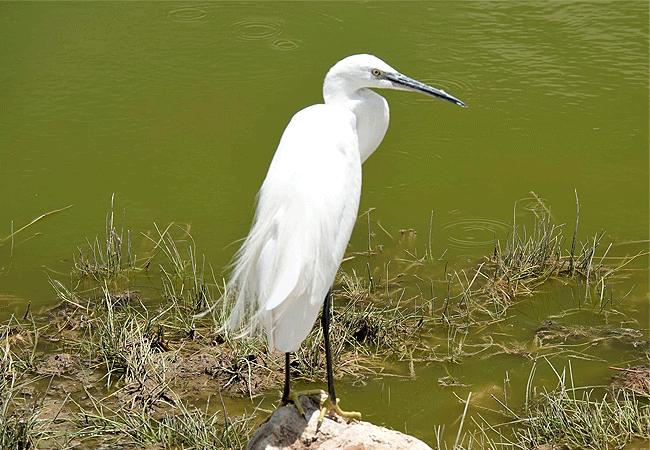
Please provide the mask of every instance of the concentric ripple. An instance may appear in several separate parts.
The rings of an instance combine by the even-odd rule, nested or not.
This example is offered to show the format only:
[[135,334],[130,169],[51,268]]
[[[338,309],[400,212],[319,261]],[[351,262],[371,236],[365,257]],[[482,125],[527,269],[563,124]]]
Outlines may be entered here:
[[168,15],[172,18],[172,20],[179,22],[197,22],[206,19],[208,16],[208,11],[197,7],[182,7],[169,11]]
[[299,41],[290,38],[280,37],[272,40],[269,44],[272,49],[282,51],[289,51],[297,49],[300,46]]
[[[464,101],[467,101],[467,99],[476,88],[469,80],[464,79],[451,75],[443,74],[439,74],[431,77],[420,78],[417,80],[434,87],[443,90],[449,94],[454,96]],[[413,101],[427,101],[427,97],[416,96]]]
[[282,34],[284,30],[284,23],[274,19],[256,19],[252,20],[246,20],[237,22],[232,25],[232,27],[235,33],[235,38],[238,39],[247,41],[256,40],[267,40],[275,38]]
[[484,247],[489,247],[494,245],[494,240],[508,231],[509,227],[506,223],[497,220],[484,218],[459,218],[446,223],[441,227],[449,233],[447,240],[450,247],[458,249],[466,249]]

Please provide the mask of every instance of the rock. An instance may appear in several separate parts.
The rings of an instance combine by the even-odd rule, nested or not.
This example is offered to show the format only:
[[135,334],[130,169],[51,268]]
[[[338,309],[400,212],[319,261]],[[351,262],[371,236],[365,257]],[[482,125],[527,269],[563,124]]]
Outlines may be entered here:
[[325,417],[319,430],[317,431],[319,412],[319,407],[314,401],[307,397],[301,396],[300,401],[305,411],[306,419],[302,417],[294,405],[286,405],[276,410],[268,421],[259,427],[253,434],[247,446],[247,450],[362,450],[431,450],[431,448],[416,438],[362,421],[355,421],[348,423],[343,419],[335,415],[331,417]]

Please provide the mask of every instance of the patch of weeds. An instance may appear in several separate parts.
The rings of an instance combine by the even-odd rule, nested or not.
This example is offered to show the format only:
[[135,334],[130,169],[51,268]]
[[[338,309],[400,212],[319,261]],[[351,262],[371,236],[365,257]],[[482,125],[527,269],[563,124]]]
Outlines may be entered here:
[[99,436],[103,436],[103,444],[136,445],[142,447],[156,445],[164,449],[192,448],[204,450],[241,449],[245,447],[252,417],[232,418],[225,413],[225,408],[212,414],[197,409],[187,407],[178,396],[173,395],[164,414],[152,415],[139,408],[128,409],[112,409],[103,402],[89,394],[94,407],[94,411],[82,409],[75,421],[78,430],[72,435],[81,442],[96,442]]
[[[404,346],[408,343],[417,347],[418,332],[430,318],[418,310],[414,310],[407,300],[403,304],[400,298],[394,302],[375,294],[365,298],[351,291],[343,290],[338,299],[339,307],[334,309],[332,320],[333,326],[340,336],[334,338],[346,348],[356,353],[366,353],[370,352],[376,354],[389,353],[399,357],[404,355]],[[407,335],[411,339],[404,339]]]
[[33,370],[35,366],[34,362],[36,357],[36,349],[39,339],[40,331],[31,317],[31,323],[26,326],[12,315],[9,320],[0,327],[0,345],[4,352],[3,360],[9,360],[12,370],[19,372],[24,372]]
[[111,198],[110,212],[106,215],[105,237],[103,243],[96,236],[93,242],[88,241],[88,249],[85,257],[82,248],[79,248],[79,260],[75,260],[71,275],[78,279],[92,279],[98,282],[103,282],[125,274],[136,269],[135,262],[137,258],[132,253],[130,230],[124,230],[124,212],[120,231],[116,230],[114,219],[114,194]]
[[170,350],[164,339],[164,334],[160,331],[162,326],[128,305],[116,304],[108,291],[105,291],[104,309],[101,314],[96,314],[92,326],[87,328],[87,332],[80,345],[90,360],[97,361],[106,372],[107,384],[111,385],[111,378],[116,375],[121,376],[128,389],[137,386],[131,402],[140,401],[144,407],[148,407],[163,396],[161,379],[166,361],[163,352]]
[[37,398],[31,401],[17,398],[25,384],[20,384],[16,385],[12,384],[8,386],[0,382],[0,387],[2,390],[0,397],[0,448],[10,450],[23,450],[37,448],[38,443],[43,433],[39,425],[38,412],[42,405]]
[[615,328],[604,326],[583,326],[563,325],[550,322],[548,324],[535,330],[535,340],[539,346],[552,345],[573,344],[582,342],[591,345],[596,345],[602,341],[607,341],[614,340],[630,344],[635,347],[639,347],[649,344],[644,339],[644,333],[640,330],[628,328]]
[[[556,388],[548,392],[544,392],[534,401],[529,394],[537,362],[535,360],[527,388],[526,403],[522,412],[513,411],[504,404],[499,402],[504,409],[503,414],[512,418],[512,421],[501,425],[492,425],[479,413],[471,419],[476,429],[472,431],[465,431],[461,438],[462,424],[459,430],[454,449],[461,450],[476,448],[500,450],[532,449],[541,450],[577,448],[599,450],[605,448],[623,448],[626,444],[639,439],[646,440],[650,439],[650,407],[647,396],[640,396],[633,390],[624,387],[617,389],[574,387],[570,362],[569,373],[564,369],[560,374],[550,365],[559,380]],[[441,437],[444,428],[439,428],[436,450],[449,448]]]
[[10,450],[23,450],[36,448],[44,433],[45,424],[39,420],[38,413],[42,406],[42,401],[35,395],[30,401],[29,385],[34,382],[34,378],[22,381],[26,373],[24,368],[31,364],[15,359],[15,354],[11,350],[11,345],[16,345],[16,340],[10,345],[10,339],[17,336],[15,327],[7,324],[2,326],[3,344],[0,353],[1,358],[0,365],[0,448]]
[[[154,227],[159,237],[154,239],[147,234],[143,235],[154,244],[151,256],[147,259],[146,267],[149,267],[152,260],[156,257],[158,253],[163,253],[170,264],[170,270],[165,272],[178,279],[184,280],[188,263],[182,256],[177,246],[177,242],[190,236],[188,230],[183,230],[180,226],[170,223],[162,232],[154,222]],[[171,228],[179,229],[183,232],[183,236],[179,239],[175,239],[170,232]]]
[[[373,373],[377,370],[381,370],[381,361],[388,357],[404,360],[412,359],[412,352],[422,350],[426,347],[419,338],[419,332],[431,318],[423,311],[429,311],[428,307],[412,309],[410,301],[399,298],[392,300],[372,290],[369,282],[361,280],[354,271],[352,275],[341,273],[341,289],[333,292],[333,303],[330,336],[333,364],[338,375],[346,374],[356,376],[362,373]],[[295,354],[294,368],[296,376],[314,380],[325,377],[325,353],[320,316],[313,329]]]
[[563,247],[565,240],[561,225],[554,225],[549,207],[535,193],[531,193],[537,203],[535,207],[527,208],[534,216],[533,230],[529,235],[526,227],[517,225],[517,204],[515,204],[513,222],[504,250],[499,241],[495,242],[495,249],[485,269],[480,272],[485,282],[481,290],[494,300],[509,302],[520,296],[530,296],[548,279],[556,277],[581,277],[586,282],[586,297],[591,294],[590,286],[595,286],[602,303],[608,280],[639,255],[623,259],[615,268],[605,268],[602,263],[608,253],[610,246],[597,262],[596,251],[604,235],[604,230],[597,234],[590,240],[582,244],[579,253],[576,253],[578,227],[580,207],[576,193],[577,210],[575,227],[570,250],[564,252]]
[[[244,449],[248,440],[248,430],[250,429],[252,417],[231,418],[227,414],[222,404],[223,409],[212,414],[195,409],[189,409],[180,402],[176,402],[179,413],[165,416],[159,421],[158,432],[159,440],[165,448],[179,446],[183,448],[210,449]],[[219,419],[220,414],[224,419]]]
[[561,266],[560,247],[562,240],[561,228],[551,224],[550,215],[543,215],[535,225],[532,236],[528,237],[520,234],[515,224],[508,238],[505,250],[501,250],[501,244],[497,242],[492,259],[492,264],[493,273],[486,276],[485,290],[493,297],[511,300],[518,296],[529,295],[548,278],[558,273]]
[[[166,255],[170,270],[161,264],[160,269],[163,289],[162,296],[169,308],[169,318],[176,326],[186,330],[192,329],[196,323],[195,315],[214,303],[210,286],[206,278],[206,265],[204,256],[200,266],[197,259],[196,246],[190,232],[180,227],[175,227],[183,232],[183,236],[179,239],[173,238],[170,233],[171,224],[162,233],[156,228],[159,234],[159,238],[155,243],[154,251],[159,251]],[[190,241],[187,250],[187,260],[182,257],[177,245],[181,239]],[[214,274],[212,272],[213,286],[217,286]]]
[[544,392],[539,400],[530,406],[527,416],[529,427],[518,429],[515,433],[516,438],[529,448],[535,448],[545,444],[561,444],[571,448],[579,447],[583,448],[600,449],[612,446],[618,448],[635,438],[650,439],[650,408],[647,402],[643,402],[634,392],[623,389],[613,392],[607,392],[601,397],[596,395],[593,388],[574,388],[569,362],[569,387],[566,382],[567,374],[565,369],[561,374],[554,370],[558,378],[558,385],[552,392]]

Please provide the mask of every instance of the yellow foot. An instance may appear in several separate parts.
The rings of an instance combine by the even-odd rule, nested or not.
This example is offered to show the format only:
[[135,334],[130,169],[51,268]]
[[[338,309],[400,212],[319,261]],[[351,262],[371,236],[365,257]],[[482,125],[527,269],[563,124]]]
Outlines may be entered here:
[[310,398],[320,406],[320,412],[318,422],[318,428],[319,428],[327,412],[332,411],[341,417],[347,420],[360,420],[362,414],[358,412],[349,412],[341,410],[339,406],[340,400],[338,398],[336,404],[333,403],[329,396],[325,391],[318,389],[319,390],[294,391],[290,391],[288,398],[283,404],[294,403],[294,404],[303,417],[305,417],[305,413],[299,401],[299,397],[304,395]]

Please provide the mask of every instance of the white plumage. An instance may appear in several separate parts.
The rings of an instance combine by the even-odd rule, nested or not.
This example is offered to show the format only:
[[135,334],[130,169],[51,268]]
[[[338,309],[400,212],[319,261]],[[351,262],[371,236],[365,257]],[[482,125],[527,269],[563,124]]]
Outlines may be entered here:
[[326,75],[323,88],[324,104],[309,106],[294,115],[284,132],[258,195],[256,214],[249,234],[236,255],[234,267],[226,292],[226,303],[232,309],[227,323],[228,329],[249,332],[265,329],[270,351],[277,349],[283,352],[292,352],[297,350],[312,328],[325,297],[333,283],[357,217],[361,190],[361,165],[376,149],[385,135],[389,121],[389,109],[386,100],[368,88],[382,88],[417,91],[464,106],[463,102],[443,92],[402,75],[373,55],[354,55],[339,61]]

